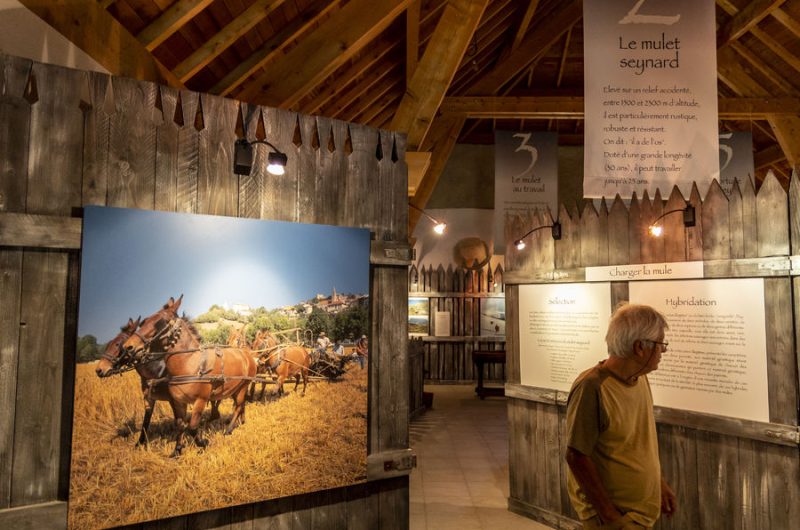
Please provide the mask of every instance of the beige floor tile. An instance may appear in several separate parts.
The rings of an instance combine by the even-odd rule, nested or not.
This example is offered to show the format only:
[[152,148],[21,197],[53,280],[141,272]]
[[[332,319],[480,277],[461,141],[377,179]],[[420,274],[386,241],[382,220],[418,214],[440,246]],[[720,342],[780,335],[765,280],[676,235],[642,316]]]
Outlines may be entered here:
[[546,530],[547,526],[507,511],[509,489],[506,402],[504,398],[492,398],[481,401],[474,396],[473,386],[457,385],[441,385],[425,388],[434,393],[434,407],[412,422],[410,430],[411,447],[417,455],[417,467],[410,476],[410,529],[418,530]]

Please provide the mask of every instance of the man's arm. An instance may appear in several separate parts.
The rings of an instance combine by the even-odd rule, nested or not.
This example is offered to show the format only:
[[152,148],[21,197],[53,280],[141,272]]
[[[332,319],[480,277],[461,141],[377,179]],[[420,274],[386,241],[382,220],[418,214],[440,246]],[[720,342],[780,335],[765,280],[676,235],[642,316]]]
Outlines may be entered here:
[[622,517],[622,513],[618,510],[611,500],[606,489],[601,480],[596,467],[590,458],[572,447],[567,447],[566,460],[575,478],[604,523],[610,523]]

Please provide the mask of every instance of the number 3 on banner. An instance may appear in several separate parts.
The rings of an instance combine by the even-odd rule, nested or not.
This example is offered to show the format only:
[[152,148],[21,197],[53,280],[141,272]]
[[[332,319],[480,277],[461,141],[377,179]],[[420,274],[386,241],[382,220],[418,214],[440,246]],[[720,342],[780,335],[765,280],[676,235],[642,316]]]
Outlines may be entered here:
[[650,15],[641,15],[638,12],[645,0],[638,0],[632,9],[619,22],[619,24],[651,24],[672,25],[678,22],[680,18],[680,14],[672,16]]
[[521,142],[514,152],[527,151],[531,159],[529,165],[520,173],[511,178],[513,183],[519,178],[526,175],[528,172],[532,172],[534,166],[538,159],[538,152],[537,148],[528,144],[528,142],[531,136],[531,133],[520,133],[512,135],[515,138],[520,138]]

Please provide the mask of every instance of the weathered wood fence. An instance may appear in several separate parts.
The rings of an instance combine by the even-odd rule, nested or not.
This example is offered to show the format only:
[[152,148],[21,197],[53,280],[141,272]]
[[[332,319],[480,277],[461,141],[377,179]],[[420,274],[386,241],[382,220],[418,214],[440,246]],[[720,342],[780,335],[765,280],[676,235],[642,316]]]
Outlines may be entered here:
[[[690,261],[703,261],[705,278],[764,277],[769,398],[769,424],[672,409],[656,408],[663,473],[678,493],[680,508],[674,518],[659,521],[658,529],[795,529],[800,518],[800,465],[798,419],[798,343],[800,339],[800,183],[794,174],[788,195],[771,174],[756,193],[751,182],[736,186],[728,198],[715,181],[702,201],[696,186],[688,200],[696,208],[697,226],[685,229],[680,215],[665,216],[663,238],[646,237],[647,227],[663,212],[683,208],[687,202],[676,188],[665,202],[661,196],[634,198],[629,207],[618,199],[597,209],[589,202],[581,213],[561,207],[558,215],[564,237],[554,242],[546,229],[533,234],[531,244],[521,252],[509,246],[506,256],[508,382],[506,390],[510,428],[510,508],[559,528],[578,528],[566,491],[565,436],[566,392],[520,386],[518,284],[584,281],[585,266]],[[506,220],[506,241],[511,241],[534,226],[551,224],[551,215],[540,213]],[[628,282],[612,282],[612,304],[628,299]]]
[[[0,54],[0,328],[0,528],[57,528],[66,526],[80,259],[80,207],[90,204],[360,227],[372,230],[370,298],[371,332],[367,484],[186,516],[136,526],[143,528],[216,528],[347,529],[406,528],[408,523],[408,408],[406,304],[408,264],[405,138],[385,131],[270,108],[240,104],[233,100],[162,87],[149,83],[50,66]],[[278,178],[265,173],[266,150],[258,145],[251,177],[233,175],[232,153],[235,139],[246,134],[248,139],[266,138],[290,156],[285,175]],[[297,259],[318,259],[298,240]]]
[[[421,338],[424,344],[423,365],[424,380],[431,383],[467,383],[477,379],[472,359],[472,352],[476,350],[503,350],[505,342],[503,338],[480,334],[480,306],[488,298],[503,298],[503,268],[498,264],[493,270],[489,265],[477,270],[439,266],[435,269],[431,266],[418,268],[414,266],[409,267],[408,298],[429,298],[430,334]],[[443,337],[433,336],[433,320],[436,311],[447,311],[451,314],[449,336]],[[484,367],[484,378],[489,381],[501,382],[505,380],[504,365],[492,364]]]

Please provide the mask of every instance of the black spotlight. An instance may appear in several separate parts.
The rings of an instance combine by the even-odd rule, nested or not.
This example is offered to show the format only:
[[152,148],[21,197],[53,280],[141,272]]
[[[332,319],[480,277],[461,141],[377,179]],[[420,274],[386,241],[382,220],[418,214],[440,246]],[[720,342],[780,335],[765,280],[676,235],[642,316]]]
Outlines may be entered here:
[[250,175],[252,169],[253,157],[253,146],[245,139],[239,139],[235,141],[234,152],[234,173],[238,175]]

